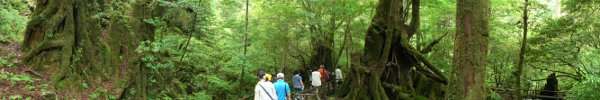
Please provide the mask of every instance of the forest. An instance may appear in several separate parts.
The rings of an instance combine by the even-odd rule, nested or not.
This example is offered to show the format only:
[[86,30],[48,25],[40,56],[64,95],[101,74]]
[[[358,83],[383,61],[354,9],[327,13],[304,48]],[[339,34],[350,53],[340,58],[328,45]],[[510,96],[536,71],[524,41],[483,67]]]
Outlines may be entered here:
[[[600,13],[600,0],[0,0],[0,100],[80,99],[105,100],[125,99],[130,100],[164,99],[219,100],[256,99],[262,87],[261,82],[268,79],[261,72],[273,75],[294,88],[291,95],[296,100],[502,100],[600,100]],[[326,80],[320,71],[323,86],[315,86],[314,76],[320,66],[333,75]],[[297,93],[294,84],[296,75],[301,77],[306,89]]]

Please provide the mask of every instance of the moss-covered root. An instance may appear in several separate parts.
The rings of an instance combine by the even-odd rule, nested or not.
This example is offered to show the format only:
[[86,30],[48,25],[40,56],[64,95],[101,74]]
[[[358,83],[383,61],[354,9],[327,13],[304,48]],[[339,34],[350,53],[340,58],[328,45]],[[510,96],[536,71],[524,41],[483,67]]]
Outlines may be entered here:
[[374,72],[370,71],[365,67],[361,66],[354,66],[352,70],[354,72],[349,75],[350,76],[347,81],[346,79],[347,84],[345,84],[344,88],[346,88],[350,91],[343,97],[348,100],[389,100],[389,99],[383,87],[383,84],[380,78],[380,75]]

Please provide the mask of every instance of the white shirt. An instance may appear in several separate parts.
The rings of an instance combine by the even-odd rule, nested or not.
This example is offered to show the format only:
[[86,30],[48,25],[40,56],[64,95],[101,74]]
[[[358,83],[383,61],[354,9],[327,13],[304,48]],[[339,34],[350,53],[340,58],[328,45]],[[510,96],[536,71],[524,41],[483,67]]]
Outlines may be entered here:
[[[308,74],[310,75],[307,77],[309,77],[309,81],[313,82],[312,81],[312,75]],[[311,74],[312,74],[312,73],[311,72]]]
[[311,78],[312,82],[311,82],[313,86],[321,86],[321,81],[320,77],[321,79],[321,74],[317,71],[313,71],[311,74]]
[[[274,100],[277,100],[276,91],[273,84],[270,82],[264,81],[259,81],[255,87],[255,91],[254,100],[272,100],[271,98]],[[269,97],[268,94],[271,96],[272,97]],[[263,87],[264,87],[264,89],[262,88]],[[261,86],[262,85],[262,87]]]
[[335,70],[336,79],[342,80],[341,79],[343,78],[342,73],[342,72],[339,68]]

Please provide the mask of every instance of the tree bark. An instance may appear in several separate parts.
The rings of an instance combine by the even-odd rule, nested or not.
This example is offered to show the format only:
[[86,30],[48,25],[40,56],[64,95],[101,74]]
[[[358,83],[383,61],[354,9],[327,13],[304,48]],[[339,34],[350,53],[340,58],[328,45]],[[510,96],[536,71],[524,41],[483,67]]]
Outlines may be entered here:
[[[340,91],[347,91],[341,94],[346,96],[346,99],[376,100],[399,99],[441,99],[444,93],[442,86],[447,83],[445,76],[422,56],[420,52],[410,45],[408,41],[417,32],[419,24],[419,10],[420,0],[380,0],[376,13],[372,20],[372,23],[367,32],[365,39],[365,46],[362,56],[359,58],[357,54],[352,54],[351,69],[348,78],[342,86],[347,88]],[[413,70],[415,68],[420,70]],[[409,11],[411,12],[409,17]]]
[[484,100],[488,93],[485,88],[485,84],[487,60],[487,49],[488,28],[489,0],[458,0],[457,9],[457,33],[455,34],[454,61],[454,66],[452,72],[452,81],[449,89],[454,91],[449,93],[449,99],[460,100]]
[[[83,4],[99,4],[94,1],[51,0],[38,0],[36,3],[37,7],[34,11],[33,18],[28,24],[25,35],[23,46],[26,53],[23,59],[23,62],[28,65],[39,71],[44,71],[48,73],[52,73],[51,80],[55,88],[62,89],[75,88],[75,82],[80,83],[85,80],[80,80],[79,73],[83,73],[80,70],[84,69],[89,70],[98,70],[91,66],[85,66],[77,67],[71,66],[77,63],[89,63],[85,65],[92,65],[93,56],[82,56],[82,54],[107,53],[97,49],[100,47],[105,45],[83,46],[85,45],[94,43],[101,44],[105,44],[107,42],[99,41],[102,32],[101,32],[99,24],[91,24],[94,23],[98,23],[98,20],[91,19],[91,15],[95,15],[97,11],[89,9],[98,8],[97,6],[87,7]],[[100,77],[107,77],[104,75],[100,75]],[[94,39],[89,39],[94,36]]]
[[[140,41],[152,39],[154,34],[151,25],[142,25],[145,24],[142,18],[131,21],[125,18],[110,18],[99,15],[100,12],[104,12],[106,5],[111,2],[88,0],[37,0],[35,9],[31,19],[27,26],[23,43],[23,51],[25,52],[22,62],[31,67],[36,71],[49,74],[50,85],[53,90],[66,94],[73,94],[72,96],[66,95],[66,97],[76,98],[81,91],[88,91],[83,89],[80,84],[87,84],[90,88],[88,89],[119,87],[119,82],[125,83],[129,85],[134,85],[141,82],[129,81],[140,75],[140,62],[137,60],[140,55],[134,52]],[[144,29],[151,30],[151,32],[131,31],[127,25],[123,25],[124,20],[126,22],[139,23],[132,26],[140,26],[139,29]],[[127,90],[117,89],[111,92],[116,94],[119,98],[122,92]],[[108,86],[100,84],[110,82]],[[110,20],[108,23],[101,20]]]

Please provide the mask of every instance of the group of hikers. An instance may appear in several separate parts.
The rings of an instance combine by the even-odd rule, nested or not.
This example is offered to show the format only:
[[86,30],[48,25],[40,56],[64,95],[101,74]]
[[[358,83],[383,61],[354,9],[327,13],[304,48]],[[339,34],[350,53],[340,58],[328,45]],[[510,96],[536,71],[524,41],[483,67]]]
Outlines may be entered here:
[[[284,77],[285,77],[284,73],[277,73],[274,81],[272,75],[271,75],[263,71],[259,71],[257,75],[260,80],[255,87],[254,100],[291,100],[291,93],[290,86],[285,82]],[[321,66],[315,68],[315,70],[311,70],[310,77],[311,85],[315,88],[314,91],[315,94],[319,94],[319,90],[322,90],[321,86],[327,83],[330,79],[329,75],[332,74],[335,76],[335,84],[339,84],[343,78],[342,75],[342,71],[338,68],[332,73],[328,71],[324,68],[324,65],[319,65]],[[296,71],[294,76],[292,77],[293,81],[293,86],[294,90],[297,94],[301,92],[305,89],[305,86],[300,75],[301,71]],[[304,98],[298,97],[295,99],[302,99]]]

